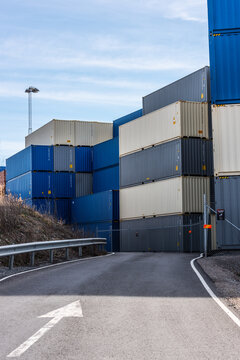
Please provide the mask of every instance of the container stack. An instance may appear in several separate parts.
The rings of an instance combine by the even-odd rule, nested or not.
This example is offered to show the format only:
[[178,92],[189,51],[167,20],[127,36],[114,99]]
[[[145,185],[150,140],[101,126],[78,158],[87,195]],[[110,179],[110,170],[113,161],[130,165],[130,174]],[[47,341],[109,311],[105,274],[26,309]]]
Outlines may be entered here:
[[112,135],[112,124],[108,124],[92,123],[76,121],[67,121],[53,120],[25,138],[26,148],[8,159],[7,160],[7,182],[6,191],[17,197],[21,197],[25,202],[43,212],[53,215],[67,223],[71,223],[71,200],[78,196],[85,196],[92,193],[92,146],[111,137]]
[[[239,66],[240,62],[240,2],[237,0],[225,1],[227,0],[208,0],[209,26],[209,34],[211,74],[211,90],[213,133],[214,157],[215,190],[216,198],[216,209],[224,209],[226,217],[235,225],[240,226],[240,213],[239,209],[240,199],[240,161],[239,159],[240,147],[238,135],[240,130],[240,70]],[[240,248],[240,233],[235,227],[224,221],[220,220],[217,223],[217,247],[221,249],[233,249]]]
[[208,201],[210,201],[210,177],[213,171],[212,166],[212,143],[209,139],[209,103],[179,101],[149,113],[120,127],[119,134],[120,174],[120,251],[199,251],[201,247],[201,238],[200,222],[202,218],[203,206],[203,193],[207,194]]
[[5,195],[6,179],[6,168],[2,166],[0,166],[0,197],[3,197]]
[[142,115],[142,109],[118,119],[113,122],[113,138],[96,145],[92,147],[93,161],[92,169],[93,171],[93,194],[85,197],[77,197],[72,202],[72,224],[76,225],[83,231],[86,236],[99,236],[107,238],[107,251],[119,251],[119,138],[118,134],[119,126],[132,120]]

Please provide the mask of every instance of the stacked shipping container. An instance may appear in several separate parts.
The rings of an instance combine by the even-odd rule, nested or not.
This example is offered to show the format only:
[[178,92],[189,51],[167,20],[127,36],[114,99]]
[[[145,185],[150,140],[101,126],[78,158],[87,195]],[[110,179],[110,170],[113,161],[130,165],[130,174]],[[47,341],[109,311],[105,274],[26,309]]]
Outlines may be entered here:
[[[203,194],[206,193],[210,202],[210,180],[208,176],[212,175],[212,145],[209,139],[208,114],[209,107],[207,103],[187,102],[179,101],[158,110],[154,111],[120,127],[119,151],[120,155],[120,221],[121,235],[120,246],[122,251],[158,251],[162,250],[175,251],[192,251],[200,249],[200,227]],[[186,236],[185,225],[191,233]],[[190,227],[195,223],[199,225]]]
[[[240,196],[239,190],[240,180],[239,141],[238,136],[240,128],[240,70],[239,66],[240,60],[240,20],[239,16],[240,8],[240,4],[238,0],[208,0],[209,24],[209,35],[211,74],[211,89],[213,132],[214,160],[215,189],[216,197],[216,208],[221,209],[225,209],[226,217],[235,225],[240,226],[239,215],[239,208]],[[228,223],[224,221],[217,221],[217,247],[225,249],[240,248],[240,232]]]

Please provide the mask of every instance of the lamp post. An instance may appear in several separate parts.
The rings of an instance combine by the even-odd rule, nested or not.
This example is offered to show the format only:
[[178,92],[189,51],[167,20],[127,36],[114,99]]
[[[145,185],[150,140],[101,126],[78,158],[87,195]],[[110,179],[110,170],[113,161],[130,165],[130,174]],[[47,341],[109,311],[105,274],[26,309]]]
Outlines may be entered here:
[[28,93],[28,134],[31,134],[32,130],[32,93],[38,93],[39,91],[38,89],[31,86],[29,88],[25,90],[25,93]]

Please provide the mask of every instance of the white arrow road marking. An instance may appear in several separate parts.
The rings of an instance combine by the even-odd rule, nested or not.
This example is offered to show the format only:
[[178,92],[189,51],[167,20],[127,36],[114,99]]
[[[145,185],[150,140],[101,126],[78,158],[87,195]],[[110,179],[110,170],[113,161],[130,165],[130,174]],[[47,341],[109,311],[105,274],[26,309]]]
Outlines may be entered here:
[[7,356],[8,357],[19,357],[25,352],[35,343],[47,332],[57,324],[62,318],[67,317],[83,317],[82,309],[81,306],[80,301],[77,301],[70,304],[53,311],[41,316],[38,317],[41,318],[54,318],[51,320],[32,336],[26,341],[22,344],[16,349]]

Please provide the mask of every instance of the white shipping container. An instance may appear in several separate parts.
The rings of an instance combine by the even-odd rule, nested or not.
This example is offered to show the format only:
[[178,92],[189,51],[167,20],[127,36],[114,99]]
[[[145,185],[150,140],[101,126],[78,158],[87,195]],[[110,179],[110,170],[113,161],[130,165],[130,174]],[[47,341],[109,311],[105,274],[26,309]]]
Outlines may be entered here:
[[153,112],[120,126],[119,131],[119,151],[121,156],[164,142],[183,137],[194,137],[209,138],[208,127],[208,103],[188,102],[179,101]]
[[203,193],[207,194],[208,203],[210,203],[210,180],[206,177],[177,177],[169,179],[150,183],[128,188],[120,189],[120,220],[124,220],[138,218],[155,216],[179,214],[192,213],[203,213]]
[[71,120],[56,120],[54,119],[45,125],[35,131],[29,135],[25,139],[25,147],[32,145],[61,145],[84,146],[92,146],[98,144],[99,142],[103,142],[112,138],[113,127],[113,123],[105,123],[91,122]]
[[212,114],[213,136],[214,160],[214,172],[215,176],[240,175],[240,143],[239,139],[240,129],[240,104],[236,104],[232,105],[228,105],[218,106],[212,105]]

